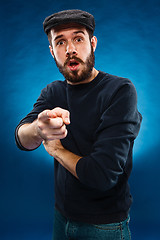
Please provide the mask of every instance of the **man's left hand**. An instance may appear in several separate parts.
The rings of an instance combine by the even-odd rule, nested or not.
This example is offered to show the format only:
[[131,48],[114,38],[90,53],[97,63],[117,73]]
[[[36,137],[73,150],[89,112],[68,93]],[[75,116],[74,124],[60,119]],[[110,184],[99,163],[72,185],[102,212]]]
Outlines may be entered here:
[[64,147],[62,145],[60,140],[45,140],[44,139],[43,144],[46,150],[52,157],[56,158],[57,154],[56,154],[59,149],[64,150]]
[[45,140],[44,139],[43,144],[47,152],[52,156],[64,167],[77,178],[78,178],[76,171],[76,166],[77,162],[81,159],[81,156],[79,156],[69,151],[63,147],[60,140]]

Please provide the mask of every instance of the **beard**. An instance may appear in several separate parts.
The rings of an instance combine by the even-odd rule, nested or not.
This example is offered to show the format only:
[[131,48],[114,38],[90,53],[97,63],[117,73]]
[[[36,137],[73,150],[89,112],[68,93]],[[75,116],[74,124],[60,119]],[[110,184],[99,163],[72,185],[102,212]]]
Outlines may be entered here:
[[[79,83],[87,79],[91,76],[92,70],[95,64],[95,58],[93,48],[91,45],[91,52],[89,56],[87,58],[85,62],[83,62],[80,58],[74,57],[70,58],[70,57],[65,61],[64,65],[59,64],[55,57],[55,62],[60,72],[65,78],[67,80],[72,83]],[[83,65],[83,69],[81,73],[82,74],[78,74],[78,70],[77,70],[70,72],[67,68],[67,64],[71,58],[77,61],[81,64]]]

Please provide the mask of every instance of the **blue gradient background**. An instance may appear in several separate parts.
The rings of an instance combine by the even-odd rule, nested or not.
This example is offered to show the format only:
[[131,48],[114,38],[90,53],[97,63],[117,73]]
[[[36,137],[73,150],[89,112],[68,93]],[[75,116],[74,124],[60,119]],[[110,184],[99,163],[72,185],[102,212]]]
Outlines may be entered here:
[[130,78],[136,87],[138,95],[138,107],[143,116],[143,121],[140,134],[135,143],[133,171],[130,180],[131,190],[134,200],[131,212],[131,227],[133,240],[160,240],[160,210],[159,206],[160,198],[160,180],[159,176],[160,164],[159,158],[160,152],[159,142],[160,138],[159,123],[160,118],[159,105],[159,91],[160,83],[159,79],[160,47],[160,1],[152,0],[117,0],[113,1],[105,0],[58,1],[52,0],[29,0],[25,1],[17,0],[1,0],[0,14],[1,18],[0,36],[1,74],[1,86],[0,90],[1,104],[0,172],[0,239],[5,240],[47,240],[51,239],[52,234],[54,194],[53,189],[53,160],[44,150],[42,146],[33,152],[22,152],[16,148],[14,141],[14,130],[20,119],[27,114],[38,97],[42,88],[52,81],[63,78],[58,71],[48,49],[48,41],[43,31],[42,24],[45,17],[59,10],[78,8],[91,12],[95,16],[96,22],[96,29],[95,34],[99,40],[96,52],[96,68],[113,74]]

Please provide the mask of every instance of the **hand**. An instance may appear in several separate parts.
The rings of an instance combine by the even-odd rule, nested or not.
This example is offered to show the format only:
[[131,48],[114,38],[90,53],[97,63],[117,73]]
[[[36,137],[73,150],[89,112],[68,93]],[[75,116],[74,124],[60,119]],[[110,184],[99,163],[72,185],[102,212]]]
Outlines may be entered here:
[[43,143],[44,146],[46,151],[53,157],[56,158],[57,156],[57,150],[64,150],[64,149],[60,141],[61,140],[52,140],[50,141],[44,140]]
[[66,125],[70,124],[70,112],[66,110],[58,107],[51,110],[45,110],[38,115],[37,124],[37,131],[40,137],[44,140],[49,140],[62,139],[66,137],[67,136],[67,132]]
[[77,163],[80,159],[81,157],[69,151],[63,147],[60,140],[55,140],[49,141],[45,140],[44,139],[43,144],[47,152],[52,156],[65,168],[74,176],[78,179],[78,177],[76,171],[76,167]]

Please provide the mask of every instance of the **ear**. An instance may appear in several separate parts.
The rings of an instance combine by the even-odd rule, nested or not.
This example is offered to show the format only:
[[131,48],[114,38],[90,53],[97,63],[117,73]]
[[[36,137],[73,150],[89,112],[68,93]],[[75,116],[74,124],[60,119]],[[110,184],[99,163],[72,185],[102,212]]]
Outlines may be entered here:
[[54,58],[54,54],[53,49],[51,45],[49,45],[50,52],[53,58]]
[[97,44],[97,40],[96,36],[94,36],[91,38],[91,42],[93,49],[94,52],[96,49]]

